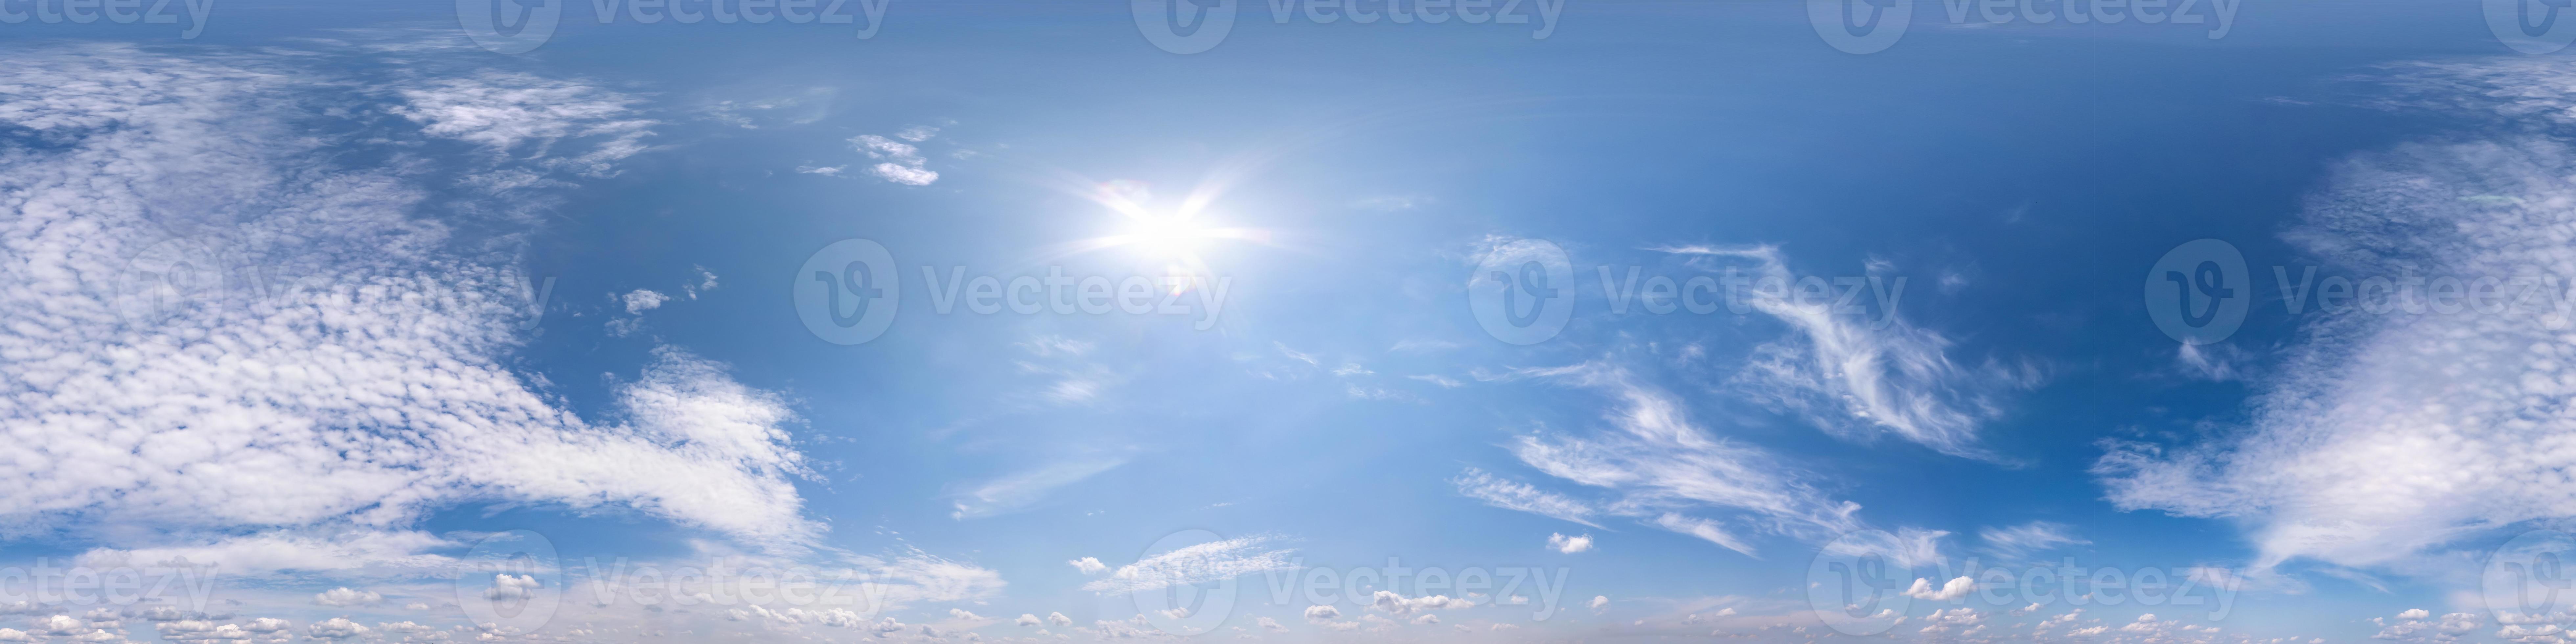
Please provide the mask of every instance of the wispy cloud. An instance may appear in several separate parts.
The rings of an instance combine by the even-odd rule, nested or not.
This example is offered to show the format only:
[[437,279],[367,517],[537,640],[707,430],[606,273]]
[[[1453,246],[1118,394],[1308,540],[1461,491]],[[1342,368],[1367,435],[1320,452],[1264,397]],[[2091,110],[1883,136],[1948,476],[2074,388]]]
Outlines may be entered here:
[[1054,489],[1076,483],[1125,464],[1125,457],[1109,457],[1068,460],[975,485],[955,497],[952,519],[965,519],[986,517],[1022,508],[1043,498]]
[[1992,551],[2007,557],[2018,558],[2068,545],[2084,545],[2092,542],[2074,536],[2073,527],[2060,523],[2041,521],[2035,521],[2016,526],[2004,527],[1987,527],[1979,532],[1979,537]]
[[1242,575],[1295,568],[1288,556],[1293,550],[1267,548],[1276,538],[1253,536],[1207,542],[1173,550],[1118,568],[1107,577],[1087,583],[1082,587],[1085,591],[1106,595],[1114,595],[1156,590],[1172,586],[1194,584],[1231,579]]
[[[1865,440],[1880,434],[1891,434],[1947,454],[1980,459],[1996,458],[1979,444],[1979,427],[2003,413],[1994,396],[2003,391],[2029,385],[2035,375],[1997,366],[1971,367],[1959,365],[1946,354],[1951,342],[1937,333],[1911,326],[1892,311],[1881,311],[1879,321],[1835,311],[1836,302],[1784,297],[1747,296],[1746,304],[1798,330],[1801,340],[1770,343],[1756,349],[1753,362],[1737,380],[1761,398],[1801,412],[1829,432],[1842,437]],[[1773,283],[1784,290],[1797,281],[1778,249],[1768,246],[1737,247],[1685,246],[1651,249],[1691,257],[1750,260],[1752,287],[1758,291]]]
[[[1582,436],[1524,435],[1509,447],[1524,463],[1551,476],[1612,493],[1615,498],[1601,503],[1583,502],[1497,478],[1473,468],[1457,480],[1462,493],[1494,505],[1588,524],[1595,515],[1630,517],[1649,525],[1697,537],[1751,555],[1753,547],[1735,533],[1743,529],[1815,537],[1858,529],[1856,503],[1831,500],[1778,457],[1758,447],[1714,436],[1690,423],[1679,401],[1668,393],[1639,383],[1626,371],[1596,361],[1566,367],[1516,370],[1506,377],[1546,379],[1606,392],[1619,403],[1604,416],[1611,429]],[[1728,522],[1694,514],[1711,511],[1729,513],[1738,528],[1728,528]]]

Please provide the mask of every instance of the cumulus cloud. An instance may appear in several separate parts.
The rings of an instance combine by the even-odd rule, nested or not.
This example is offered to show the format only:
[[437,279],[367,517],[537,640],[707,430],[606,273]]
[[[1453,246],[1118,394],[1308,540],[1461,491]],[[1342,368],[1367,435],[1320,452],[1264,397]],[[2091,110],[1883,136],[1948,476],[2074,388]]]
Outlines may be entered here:
[[375,604],[382,601],[382,596],[376,592],[340,587],[316,594],[313,598],[313,603],[324,606],[343,607]]
[[[368,535],[379,546],[402,540],[428,511],[469,500],[629,507],[682,524],[782,547],[809,542],[818,531],[789,480],[805,471],[783,428],[796,419],[778,396],[733,383],[721,366],[669,347],[657,352],[603,414],[587,419],[561,407],[511,367],[529,312],[526,274],[509,262],[546,177],[604,176],[641,147],[653,121],[629,113],[633,98],[567,81],[508,74],[429,79],[378,95],[308,78],[294,57],[161,56],[111,45],[14,50],[0,69],[0,124],[48,141],[0,159],[0,307],[17,313],[0,333],[0,432],[0,513],[15,530],[107,522],[179,532],[210,529],[233,537],[100,553],[199,548],[282,561],[278,545],[327,543],[337,530]],[[305,130],[327,110],[395,113],[419,129],[384,138],[462,141],[493,153],[437,175],[421,161],[373,167],[361,161],[377,139]],[[453,226],[433,213],[487,218]],[[461,188],[424,179],[466,176]],[[390,97],[396,104],[333,104]],[[394,547],[385,556],[424,556]]]
[[929,185],[938,179],[939,173],[925,169],[926,160],[914,145],[900,142],[879,135],[859,135],[848,140],[856,149],[867,154],[872,158],[885,160],[869,168],[870,172],[881,178],[896,183],[917,186]]
[[[1749,308],[1769,315],[1799,332],[1799,339],[1767,343],[1756,349],[1752,363],[1737,380],[1763,399],[1803,414],[1828,432],[1847,439],[1866,440],[1879,435],[1892,435],[1951,455],[1984,459],[1995,458],[1978,444],[1978,428],[2001,414],[1998,394],[2029,384],[2033,375],[1993,365],[1962,365],[1947,355],[1951,342],[1939,334],[1910,324],[1889,310],[1874,318],[1836,311],[1839,302],[1810,300],[1788,296],[1800,277],[1789,272],[1784,255],[1771,246],[1745,247],[1684,246],[1652,249],[1702,260],[1749,260],[1753,263],[1741,299]],[[1895,283],[1889,292],[1901,295],[1902,283]]]
[[[2576,467],[2576,448],[2563,440],[2576,426],[2564,410],[2576,402],[2576,351],[2563,340],[2571,322],[2564,276],[2576,275],[2576,252],[2557,231],[2576,225],[2576,192],[2563,178],[2576,174],[2576,153],[2563,140],[2510,129],[2466,140],[2406,144],[2342,161],[2285,237],[2326,264],[2320,274],[2362,282],[2372,277],[2496,282],[2515,298],[2482,310],[2448,309],[2441,284],[2424,284],[2414,294],[2359,302],[2345,312],[2305,315],[2300,342],[2258,386],[2245,426],[2210,440],[2182,444],[2116,443],[2094,468],[2119,508],[2238,520],[2250,533],[2262,568],[2303,556],[2350,567],[2392,564],[2481,530],[2542,518],[2576,516],[2576,488],[2563,484],[2564,473]],[[2571,100],[2555,90],[2576,75],[2543,61],[2506,60],[2420,67],[2399,84],[2432,89],[2443,104],[2562,120]]]
[[1339,618],[1341,614],[1338,609],[1330,605],[1313,605],[1303,611],[1303,617],[1307,620],[1313,622],[1323,622]]
[[1067,563],[1086,575],[1102,573],[1108,571],[1108,566],[1101,562],[1095,557],[1084,557],[1076,560],[1069,560]]
[[1907,596],[1923,600],[1946,602],[1962,599],[1975,590],[1976,584],[1971,578],[1962,576],[1950,580],[1938,588],[1933,588],[1929,579],[1919,578],[1903,593]]
[[1548,547],[1561,553],[1568,554],[1580,553],[1590,550],[1593,545],[1593,539],[1589,534],[1578,536],[1569,537],[1560,533],[1552,533],[1548,540]]
[[1394,592],[1381,590],[1372,594],[1370,606],[1371,609],[1399,616],[1434,610],[1471,608],[1476,605],[1470,600],[1463,598],[1454,598],[1443,595],[1432,595],[1408,598]]
[[659,307],[670,299],[669,295],[646,289],[637,289],[622,296],[621,300],[627,313],[636,314]]

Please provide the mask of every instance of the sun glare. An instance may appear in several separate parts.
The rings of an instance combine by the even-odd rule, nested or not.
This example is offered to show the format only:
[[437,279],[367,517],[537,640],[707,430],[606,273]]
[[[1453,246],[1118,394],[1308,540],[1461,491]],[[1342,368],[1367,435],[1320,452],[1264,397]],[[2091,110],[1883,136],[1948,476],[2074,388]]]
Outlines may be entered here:
[[1209,231],[1188,217],[1172,215],[1149,215],[1134,218],[1130,234],[1136,248],[1159,259],[1177,259],[1190,257],[1196,254],[1202,242],[1210,237]]

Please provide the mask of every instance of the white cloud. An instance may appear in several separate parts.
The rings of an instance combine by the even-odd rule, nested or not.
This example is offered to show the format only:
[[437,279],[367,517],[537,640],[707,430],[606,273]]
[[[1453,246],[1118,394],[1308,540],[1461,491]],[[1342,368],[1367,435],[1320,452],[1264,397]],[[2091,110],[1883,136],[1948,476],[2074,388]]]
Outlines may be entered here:
[[1042,620],[1034,615],[1025,613],[1014,620],[1014,625],[1022,627],[1029,627],[1041,625]]
[[376,592],[339,587],[313,595],[313,603],[324,606],[343,607],[375,604],[382,601],[382,596]]
[[[1951,341],[1934,332],[1912,326],[1892,311],[1881,311],[1876,318],[1835,311],[1838,303],[1764,294],[1786,295],[1797,280],[1776,248],[1690,246],[1653,249],[1696,258],[1753,260],[1755,264],[1743,303],[1800,331],[1803,341],[1763,344],[1738,380],[1766,400],[1805,414],[1827,432],[1849,439],[1866,440],[1884,432],[1952,455],[1990,460],[1993,456],[1977,445],[1978,427],[2002,413],[1994,397],[2003,390],[2027,385],[2034,377],[2001,368],[1960,366],[1946,354]],[[1901,285],[1889,284],[1890,294],[1901,294]],[[1838,407],[1840,414],[1822,411]]]
[[812,174],[837,177],[848,167],[844,165],[842,166],[828,166],[824,167],[812,166],[798,166],[793,172],[805,174]]
[[1524,463],[1559,479],[1616,493],[1619,498],[1606,504],[1586,503],[1508,481],[1471,469],[1455,481],[1466,495],[1492,505],[1586,523],[1595,514],[1631,517],[1642,523],[1699,537],[1748,555],[1754,548],[1716,520],[1684,514],[1709,509],[1735,512],[1746,527],[1790,535],[1819,537],[1858,530],[1857,504],[1829,499],[1801,473],[1784,465],[1781,458],[1755,446],[1715,436],[1690,422],[1680,401],[1665,392],[1639,383],[1622,369],[1595,362],[1557,368],[1517,370],[1506,378],[1536,377],[1607,392],[1618,404],[1603,415],[1610,429],[1574,436],[1535,434],[1522,436],[1511,448]]
[[1829,554],[1846,557],[1877,555],[1909,568],[1932,564],[1941,560],[1939,541],[1950,534],[1946,531],[1926,530],[1908,527],[1892,533],[1881,531],[1871,531],[1851,533],[1829,544],[1823,551]]
[[2023,525],[2002,528],[1988,527],[1979,532],[1980,539],[1996,552],[2011,557],[2021,557],[2067,545],[2081,545],[2092,543],[2074,536],[2071,527],[2064,524],[2044,521],[2034,521]]
[[901,165],[893,163],[880,163],[870,167],[870,172],[879,177],[895,183],[916,186],[930,185],[939,178],[939,173],[918,167]]
[[1596,527],[1587,517],[1597,512],[1587,504],[1570,498],[1540,490],[1527,484],[1504,479],[1471,467],[1451,482],[1458,486],[1461,494],[1499,508],[1532,513]]
[[[636,116],[633,108],[642,99],[576,82],[508,72],[483,72],[468,78],[423,79],[396,90],[406,101],[385,109],[419,124],[425,134],[478,144],[496,157],[509,158],[543,169],[559,169],[598,178],[615,174],[612,163],[647,149],[641,140],[652,135],[656,121]],[[481,176],[489,186],[518,187],[536,183],[536,173],[503,167]],[[571,142],[587,143],[590,149],[571,156],[561,156],[563,150],[578,150]]]
[[848,140],[857,150],[867,153],[871,158],[886,160],[871,167],[870,172],[891,182],[917,186],[929,185],[939,177],[938,173],[923,168],[926,162],[915,146],[876,135],[859,135]]
[[992,516],[1023,508],[1044,498],[1052,490],[1076,483],[1120,466],[1126,462],[1124,456],[1068,460],[978,484],[955,496],[951,517],[960,520]]
[[718,276],[704,267],[693,265],[694,271],[699,278],[698,284],[690,285],[684,285],[683,289],[689,299],[697,299],[701,293],[713,291],[719,286]]
[[[1463,598],[1454,598],[1443,595],[1432,595],[1408,598],[1394,592],[1381,590],[1373,592],[1369,608],[1399,616],[1434,610],[1471,608],[1475,606],[1473,601]],[[1309,614],[1314,611],[1310,607]]]
[[1333,606],[1327,605],[1312,605],[1303,611],[1303,617],[1310,622],[1324,622],[1339,618],[1341,614],[1339,610]]
[[1256,620],[1256,625],[1266,631],[1277,633],[1287,633],[1289,629],[1272,618],[1268,617],[1261,617]]
[[627,313],[632,314],[639,314],[644,311],[657,308],[669,300],[669,296],[659,292],[643,289],[638,289],[622,296],[621,300]]
[[[179,531],[206,529],[244,536],[218,543],[162,543],[170,532],[122,531],[145,549],[227,548],[238,555],[287,543],[336,547],[300,535],[315,527],[400,536],[430,511],[466,500],[625,507],[755,542],[805,544],[817,531],[789,479],[804,472],[781,427],[796,420],[778,397],[733,383],[718,366],[676,350],[660,351],[603,418],[585,419],[557,406],[512,368],[528,309],[525,274],[507,262],[528,209],[549,202],[528,180],[468,182],[469,195],[419,183],[434,164],[371,140],[305,130],[320,100],[359,102],[322,108],[399,113],[422,129],[389,138],[453,137],[497,152],[452,170],[479,177],[611,173],[608,163],[636,151],[651,121],[624,113],[631,99],[572,83],[509,74],[428,80],[373,95],[291,69],[302,61],[220,57],[167,58],[113,46],[15,50],[0,70],[0,123],[41,133],[49,145],[0,158],[0,232],[12,261],[0,264],[0,308],[17,312],[0,340],[0,429],[16,438],[0,448],[0,514],[14,530],[101,524]],[[220,285],[154,306],[136,293],[178,294],[154,276],[183,260]],[[423,214],[452,211],[490,217],[455,228]],[[380,167],[358,162],[374,151],[409,161]],[[363,104],[373,96],[399,97],[400,105]]]
[[1162,589],[1170,586],[1231,579],[1241,575],[1293,568],[1286,556],[1291,550],[1266,550],[1264,546],[1273,539],[1255,536],[1206,542],[1173,550],[1116,569],[1110,576],[1084,584],[1083,590],[1103,595],[1113,595]]
[[1975,590],[1976,584],[1971,578],[1962,576],[1950,580],[1937,589],[1931,587],[1929,579],[1919,578],[1903,593],[1910,597],[1931,601],[1947,602],[1962,599]]
[[1608,605],[1611,601],[1605,596],[1596,596],[1589,602],[1588,607],[1595,611],[1599,611]]
[[362,636],[370,633],[372,629],[343,617],[336,617],[307,625],[307,634],[315,638],[336,640]]
[[1047,619],[1049,624],[1060,627],[1067,626],[1072,624],[1072,620],[1060,612],[1051,612]]
[[1547,544],[1550,549],[1566,554],[1571,554],[1589,551],[1593,545],[1593,539],[1589,534],[1578,536],[1569,537],[1560,533],[1552,533],[1548,539]]
[[[2118,444],[2095,466],[2117,507],[2239,520],[2258,550],[2257,568],[2306,556],[2344,566],[2386,566],[2483,530],[2544,518],[2576,516],[2576,488],[2563,484],[2564,473],[2576,467],[2576,449],[2564,441],[2576,424],[2563,410],[2576,403],[2576,355],[2563,340],[2570,321],[2563,281],[2526,308],[2440,314],[2419,296],[2415,310],[2305,315],[2304,343],[2288,350],[2275,374],[2258,383],[2245,427],[2212,440],[2183,445]],[[2484,141],[2409,144],[2341,162],[2286,238],[2327,264],[2319,273],[2358,281],[2373,276],[2506,280],[2576,275],[2576,252],[2558,232],[2576,224],[2576,191],[2563,178],[2576,174],[2576,152],[2560,139],[2509,132]],[[2556,65],[2507,59],[2467,66],[2435,66],[2416,81],[2449,88],[2441,101],[2562,120],[2568,99],[2541,90],[2572,78]]]
[[1108,571],[1108,566],[1101,562],[1095,557],[1084,557],[1080,559],[1067,561],[1081,573],[1088,575],[1102,573]]

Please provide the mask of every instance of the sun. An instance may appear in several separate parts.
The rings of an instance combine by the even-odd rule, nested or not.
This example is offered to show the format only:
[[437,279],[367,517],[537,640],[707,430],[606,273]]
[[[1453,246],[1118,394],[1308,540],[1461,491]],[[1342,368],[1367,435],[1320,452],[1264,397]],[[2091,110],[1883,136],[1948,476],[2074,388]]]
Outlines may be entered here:
[[1202,187],[1177,205],[1149,206],[1154,201],[1142,182],[1112,181],[1081,190],[1081,195],[1113,212],[1117,222],[1106,235],[1076,241],[1063,246],[1059,252],[1074,253],[1119,249],[1155,267],[1176,294],[1194,288],[1214,276],[1208,257],[1224,240],[1268,245],[1273,240],[1270,232],[1262,229],[1211,225],[1218,217],[1209,216],[1208,208],[1218,191]]
[[1128,245],[1157,259],[1168,260],[1182,260],[1196,257],[1205,242],[1217,236],[1212,230],[1195,221],[1195,217],[1172,214],[1147,214],[1129,217]]

